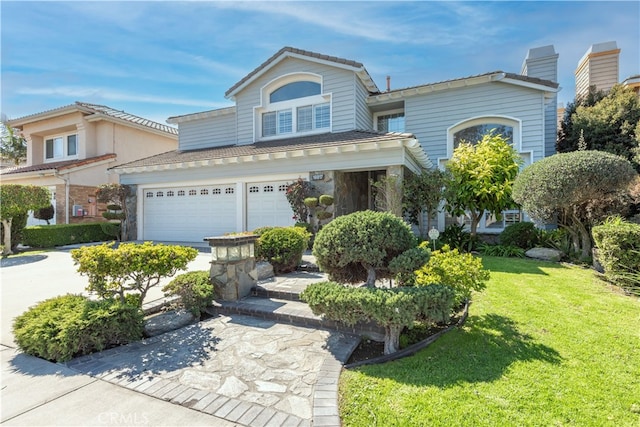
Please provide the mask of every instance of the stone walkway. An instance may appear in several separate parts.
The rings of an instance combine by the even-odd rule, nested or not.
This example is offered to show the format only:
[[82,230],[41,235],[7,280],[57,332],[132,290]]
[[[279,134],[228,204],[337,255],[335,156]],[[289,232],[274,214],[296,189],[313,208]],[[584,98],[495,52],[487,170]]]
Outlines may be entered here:
[[342,366],[359,342],[358,336],[333,331],[289,325],[238,314],[220,315],[187,327],[139,342],[78,358],[66,363],[69,368],[142,393],[247,426],[340,426],[337,403],[338,379]]

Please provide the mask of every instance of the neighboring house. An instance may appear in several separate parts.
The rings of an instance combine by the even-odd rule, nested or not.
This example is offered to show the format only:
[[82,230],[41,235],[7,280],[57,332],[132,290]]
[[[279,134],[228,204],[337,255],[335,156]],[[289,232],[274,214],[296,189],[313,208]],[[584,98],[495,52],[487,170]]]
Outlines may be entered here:
[[[56,214],[52,223],[71,223],[100,220],[106,207],[96,202],[96,189],[98,185],[118,182],[118,175],[108,174],[108,168],[124,163],[177,148],[178,144],[177,129],[101,105],[78,102],[71,105],[7,121],[8,125],[19,130],[27,140],[27,160],[25,165],[0,170],[0,179],[3,184],[28,184],[47,187],[51,192]],[[29,224],[41,224],[45,223],[30,217]]]
[[[169,118],[168,122],[179,126],[179,149],[111,168],[120,175],[120,183],[134,186],[137,196],[137,239],[199,242],[205,237],[254,229],[261,226],[293,224],[292,212],[285,196],[287,185],[300,177],[313,183],[320,193],[333,194],[335,215],[340,215],[374,207],[370,181],[385,175],[403,176],[434,167],[443,167],[460,138],[497,127],[508,136],[527,164],[554,153],[555,148],[557,93],[557,56],[552,45],[530,50],[520,75],[498,71],[475,76],[395,90],[380,91],[362,63],[288,47],[282,49],[230,88],[225,95],[236,104],[231,107]],[[479,232],[501,231],[506,222],[487,216],[480,224]],[[521,221],[522,214],[515,212],[507,216],[507,221]],[[444,229],[446,221],[442,214],[437,227]]]
[[577,97],[583,96],[587,94],[591,86],[595,86],[599,90],[607,92],[616,84],[619,82],[619,57],[620,51],[615,41],[592,44],[580,60],[575,72],[576,94]]

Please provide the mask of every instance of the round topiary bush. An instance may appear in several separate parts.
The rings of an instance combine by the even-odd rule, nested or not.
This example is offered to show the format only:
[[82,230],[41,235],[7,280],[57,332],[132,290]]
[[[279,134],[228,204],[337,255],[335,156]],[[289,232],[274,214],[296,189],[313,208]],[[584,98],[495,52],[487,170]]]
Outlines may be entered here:
[[310,234],[304,229],[300,227],[273,227],[261,233],[259,238],[256,243],[256,258],[265,260],[271,263],[274,269],[275,274],[287,273],[295,270],[301,261],[302,256],[308,245]]
[[500,244],[504,246],[513,246],[528,250],[538,245],[540,240],[538,231],[533,223],[529,222],[521,222],[507,226],[499,236]]
[[16,342],[21,350],[28,354],[57,362],[66,361],[75,356],[87,354],[141,339],[143,335],[143,313],[137,305],[125,304],[113,299],[97,301],[90,300],[83,296],[70,294],[49,299],[39,303],[14,319],[13,330]]
[[370,286],[374,286],[376,278],[383,278],[390,277],[391,273],[388,267],[390,261],[403,252],[416,246],[416,240],[409,226],[401,219],[387,212],[361,211],[336,218],[320,230],[316,237],[313,249],[313,253],[321,270],[329,274],[331,280],[343,283],[351,283],[366,282]]

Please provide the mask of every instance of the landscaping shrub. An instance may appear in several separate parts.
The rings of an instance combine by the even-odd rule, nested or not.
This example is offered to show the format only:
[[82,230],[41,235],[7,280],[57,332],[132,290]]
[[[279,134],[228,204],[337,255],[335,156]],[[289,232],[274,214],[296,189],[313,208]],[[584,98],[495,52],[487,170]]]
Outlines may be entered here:
[[521,222],[507,226],[500,235],[500,244],[504,246],[513,246],[521,248],[525,250],[531,249],[539,244],[539,234],[540,234],[534,224],[530,222]]
[[427,287],[420,287],[377,288],[365,287],[354,288],[331,282],[323,282],[309,285],[301,294],[299,298],[308,303],[315,315],[323,314],[326,318],[352,325],[358,322],[374,321],[385,328],[385,354],[393,353],[399,349],[399,336],[403,328],[411,325],[416,321],[428,323],[448,322],[453,304],[454,292],[450,287],[442,285],[435,285]]
[[[458,307],[465,301],[471,298],[472,291],[481,291],[486,287],[485,282],[489,280],[489,272],[483,268],[481,259],[467,253],[462,254],[456,249],[451,249],[446,245],[442,249],[432,252],[429,260],[427,264],[416,272],[416,285],[423,286],[434,284],[443,284],[449,286],[455,290],[455,306]],[[423,242],[421,246],[427,244],[427,242]]]
[[474,250],[478,242],[477,236],[473,236],[467,231],[465,229],[464,225],[452,224],[445,228],[445,229],[440,235],[438,243],[443,246],[447,245],[452,248],[465,252],[470,252]]
[[389,264],[390,273],[394,275],[397,286],[411,286],[415,284],[415,271],[426,264],[428,262],[430,255],[430,250],[423,246],[410,249],[404,252],[391,260]]
[[198,319],[204,311],[212,302],[214,298],[214,287],[210,279],[209,271],[193,271],[179,275],[166,285],[162,289],[166,296],[178,296],[179,298],[177,305],[191,312]]
[[21,350],[28,354],[56,362],[63,362],[75,356],[87,354],[141,339],[143,334],[143,314],[139,307],[127,304],[114,300],[92,301],[80,295],[64,295],[43,301],[14,319],[13,330],[16,342]]
[[[16,249],[19,243],[22,243],[24,237],[24,231],[27,223],[28,217],[28,213],[21,213],[16,215],[12,218],[11,231],[11,247],[12,251]],[[0,242],[4,242],[4,227],[0,227]]]
[[265,260],[271,263],[276,274],[291,272],[295,270],[301,261],[304,252],[308,246],[310,235],[306,230],[300,227],[272,227],[260,232],[260,236],[256,243],[256,258]]
[[157,285],[163,277],[173,276],[177,271],[186,269],[188,263],[195,259],[198,253],[196,249],[184,246],[156,244],[146,242],[142,244],[124,243],[115,248],[110,244],[82,247],[71,251],[71,255],[78,268],[78,273],[89,276],[89,283],[87,290],[95,293],[105,299],[117,297],[124,303],[129,293],[138,294],[141,305],[150,288]]
[[510,245],[502,245],[480,244],[479,250],[483,255],[505,257],[516,257],[521,258],[525,257],[525,250],[519,247]]
[[47,225],[26,227],[23,232],[22,244],[35,248],[47,248],[72,244],[106,241],[114,239],[110,236],[105,234],[100,223],[83,223],[79,224],[65,224]]
[[598,258],[605,271],[605,277],[625,288],[636,288],[640,289],[640,284],[637,279],[637,275],[640,270],[640,225],[628,222],[619,217],[615,217],[607,220],[602,225],[594,226],[592,230],[594,240],[598,249]]
[[366,282],[370,286],[374,286],[376,278],[392,277],[388,266],[390,261],[397,256],[416,245],[416,240],[409,226],[401,219],[387,212],[361,211],[338,217],[323,227],[317,234],[313,249],[313,253],[321,270],[327,273],[332,280],[342,283],[351,283]]

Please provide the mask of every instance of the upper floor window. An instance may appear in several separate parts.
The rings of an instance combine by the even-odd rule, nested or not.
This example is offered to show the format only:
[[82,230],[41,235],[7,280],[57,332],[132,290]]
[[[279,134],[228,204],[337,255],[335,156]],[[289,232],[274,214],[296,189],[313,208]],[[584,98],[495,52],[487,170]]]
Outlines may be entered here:
[[404,112],[398,112],[398,113],[379,115],[377,117],[377,130],[381,132],[396,132],[401,133],[405,132],[405,121]]
[[45,160],[62,159],[66,157],[76,157],[78,149],[78,139],[76,134],[71,134],[73,135],[58,136],[51,138],[45,139]]
[[458,131],[453,134],[454,149],[462,142],[469,143],[473,145],[482,140],[483,136],[491,132],[497,135],[501,135],[513,146],[513,127],[508,125],[495,123],[484,123],[471,126]]
[[323,132],[331,127],[331,95],[322,93],[322,81],[321,76],[309,73],[297,73],[280,77],[265,85],[262,89],[262,105],[255,108],[256,120],[256,139],[266,138],[303,133]]
[[270,93],[270,103],[272,103],[290,100],[321,94],[321,87],[319,83],[308,81],[297,81],[286,84]]

